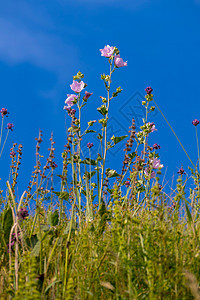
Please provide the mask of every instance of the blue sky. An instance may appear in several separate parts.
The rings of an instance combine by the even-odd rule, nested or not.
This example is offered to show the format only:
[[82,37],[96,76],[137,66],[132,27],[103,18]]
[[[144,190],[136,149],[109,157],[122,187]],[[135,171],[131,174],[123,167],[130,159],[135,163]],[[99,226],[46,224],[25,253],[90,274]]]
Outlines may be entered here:
[[[22,143],[23,147],[23,159],[19,174],[20,192],[26,188],[35,162],[35,137],[37,137],[39,128],[43,131],[43,143],[40,150],[46,156],[51,132],[53,130],[56,143],[56,162],[61,167],[61,153],[66,142],[65,125],[65,114],[63,107],[66,96],[70,91],[71,78],[80,70],[85,76],[84,80],[88,85],[87,90],[94,93],[85,109],[83,122],[99,117],[96,109],[101,103],[99,97],[105,95],[103,83],[100,79],[100,74],[109,72],[106,59],[100,55],[99,49],[108,44],[119,47],[122,58],[128,61],[128,67],[119,69],[113,75],[113,88],[119,86],[123,87],[123,92],[111,105],[110,115],[114,125],[110,127],[111,134],[115,129],[124,135],[130,124],[131,114],[138,119],[143,113],[138,101],[145,94],[144,90],[146,86],[153,86],[155,99],[173,127],[194,162],[197,158],[197,153],[194,127],[191,123],[194,118],[200,119],[200,98],[199,93],[200,71],[200,0],[194,0],[150,0],[136,0],[132,1],[114,0],[107,1],[101,0],[83,0],[68,1],[64,0],[44,1],[23,0],[14,1],[8,0],[0,3],[0,65],[1,95],[0,106],[8,109],[10,113],[8,121],[14,123],[14,130],[10,135],[1,162],[0,176],[2,189],[9,174],[9,152],[12,142]],[[170,180],[182,165],[187,170],[189,162],[169,128],[159,113],[154,113],[150,121],[154,121],[158,131],[152,134],[152,143],[157,143],[161,145],[160,156],[166,172],[166,180]],[[119,161],[123,152],[121,148],[107,158],[113,168],[120,169],[121,165]],[[94,148],[99,146],[92,135],[89,141],[94,142]]]

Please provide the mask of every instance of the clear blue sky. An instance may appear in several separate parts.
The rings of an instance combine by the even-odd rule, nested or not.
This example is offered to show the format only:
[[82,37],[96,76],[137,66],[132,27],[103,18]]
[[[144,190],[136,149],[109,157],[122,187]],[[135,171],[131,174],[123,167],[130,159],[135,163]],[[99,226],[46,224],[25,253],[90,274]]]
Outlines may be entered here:
[[[197,153],[194,127],[191,123],[194,118],[200,119],[200,0],[109,0],[76,0],[72,1],[60,0],[49,1],[22,0],[14,1],[1,1],[0,8],[0,71],[1,93],[0,106],[8,109],[10,113],[8,121],[14,123],[14,130],[9,136],[7,146],[1,159],[0,175],[2,189],[9,174],[9,149],[12,142],[22,143],[23,147],[23,158],[21,167],[19,181],[22,190],[26,189],[35,161],[35,137],[37,137],[39,128],[42,129],[44,142],[41,146],[41,152],[46,156],[51,131],[53,131],[56,144],[56,162],[61,167],[61,153],[66,142],[64,102],[74,75],[80,70],[85,76],[84,80],[88,85],[87,90],[94,93],[90,99],[85,111],[84,121],[97,118],[98,114],[95,109],[100,105],[99,95],[105,96],[104,84],[100,79],[100,74],[108,72],[108,66],[105,58],[100,56],[99,49],[108,44],[119,48],[122,58],[128,61],[128,67],[120,68],[113,76],[113,87],[121,86],[123,90],[122,94],[111,105],[110,115],[113,119],[114,128],[124,135],[130,125],[129,121],[133,110],[133,116],[137,118],[143,113],[138,102],[138,95],[145,95],[144,88],[150,85],[154,90],[155,99],[178,135],[194,162],[197,158]],[[152,134],[151,142],[160,144],[161,148],[160,152],[161,160],[165,167],[167,180],[178,171],[182,164],[186,172],[189,162],[169,128],[160,114],[155,112],[150,121],[155,122],[158,131]],[[108,158],[112,166],[119,170],[121,166],[119,160],[123,152],[118,151]],[[91,140],[86,140],[94,143],[94,152],[98,144],[91,135]]]

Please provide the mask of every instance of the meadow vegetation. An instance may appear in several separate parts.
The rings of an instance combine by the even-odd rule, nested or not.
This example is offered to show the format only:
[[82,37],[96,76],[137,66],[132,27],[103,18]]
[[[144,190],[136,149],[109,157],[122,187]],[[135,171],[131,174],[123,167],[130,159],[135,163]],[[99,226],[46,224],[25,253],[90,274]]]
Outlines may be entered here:
[[[98,109],[100,120],[88,120],[88,128],[82,128],[81,115],[84,111],[84,107],[92,100],[92,93],[85,91],[86,85],[83,81],[84,75],[79,71],[73,78],[73,82],[70,87],[74,94],[67,94],[64,109],[72,125],[67,129],[66,141],[62,155],[62,173],[57,175],[60,179],[60,189],[54,190],[54,176],[57,166],[54,155],[55,145],[52,134],[50,141],[49,155],[45,162],[39,149],[43,138],[40,130],[36,145],[36,164],[29,185],[19,199],[16,192],[18,175],[22,157],[22,145],[13,144],[10,153],[11,160],[10,177],[5,188],[1,187],[0,194],[0,299],[136,299],[200,299],[199,281],[200,277],[200,229],[199,208],[200,194],[199,149],[197,163],[193,163],[190,158],[190,177],[185,172],[182,166],[178,172],[176,187],[167,193],[164,186],[160,182],[161,172],[164,167],[159,158],[160,147],[157,143],[149,144],[149,136],[154,134],[156,126],[151,119],[151,113],[157,107],[151,86],[145,89],[145,99],[142,103],[146,112],[142,127],[137,131],[134,118],[126,136],[108,136],[107,127],[110,107],[122,91],[121,86],[112,91],[113,73],[128,65],[120,56],[118,48],[107,45],[100,51],[103,58],[108,60],[110,70],[109,74],[102,74],[101,78],[105,86],[106,96],[101,96],[102,104]],[[123,159],[120,170],[109,169],[106,159],[109,150],[119,143],[124,143]],[[1,108],[2,123],[0,135],[0,158],[10,132],[15,125],[8,123],[5,130],[5,122],[8,112],[6,108]],[[94,133],[98,122],[102,130],[98,135],[99,145],[87,144],[87,152],[82,153],[82,144],[85,138],[89,139],[90,133]],[[199,121],[195,119],[192,123],[197,133]],[[95,154],[90,150],[96,146]]]

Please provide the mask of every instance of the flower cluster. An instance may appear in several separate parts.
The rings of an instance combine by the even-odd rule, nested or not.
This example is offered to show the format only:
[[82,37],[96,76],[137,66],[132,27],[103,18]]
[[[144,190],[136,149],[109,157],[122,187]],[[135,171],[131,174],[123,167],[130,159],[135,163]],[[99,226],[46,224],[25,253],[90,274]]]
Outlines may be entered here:
[[127,62],[124,62],[123,60],[118,53],[119,53],[118,49],[115,47],[107,45],[107,46],[104,47],[104,49],[100,49],[101,55],[102,56],[109,58],[114,57],[114,63],[116,68],[118,68],[122,67],[127,66]]
[[26,219],[27,216],[28,218],[29,214],[26,208],[21,208],[17,213],[17,215],[20,220],[22,220]]
[[151,168],[146,168],[144,171],[145,175],[148,176],[149,176],[149,173],[151,173],[150,178],[154,178],[156,175],[155,171],[152,171],[152,169],[156,169],[159,170],[164,167],[163,164],[160,163],[160,159],[156,158],[154,158],[151,160],[150,161]]
[[8,123],[6,129],[13,131],[13,129],[11,129],[15,126],[11,123]]
[[153,90],[150,86],[145,89],[145,90],[148,95],[152,93]]
[[93,143],[88,143],[87,146],[90,150],[93,146]]
[[177,173],[181,175],[186,174],[182,166]]
[[195,119],[192,121],[192,123],[195,127],[196,126],[199,124],[199,120]]
[[153,146],[153,149],[157,150],[161,148],[160,145],[159,146],[156,142]]
[[7,109],[6,108],[2,108],[0,112],[2,117],[6,116],[6,118],[9,113]]

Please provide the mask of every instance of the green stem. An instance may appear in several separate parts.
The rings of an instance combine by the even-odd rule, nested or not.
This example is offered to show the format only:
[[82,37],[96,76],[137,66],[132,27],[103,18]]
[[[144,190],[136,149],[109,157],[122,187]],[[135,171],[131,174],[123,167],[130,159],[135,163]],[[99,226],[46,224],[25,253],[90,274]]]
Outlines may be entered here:
[[200,169],[200,155],[199,146],[198,135],[197,130],[197,126],[195,126],[196,132],[197,148],[198,152],[198,157],[199,167],[199,171]]
[[8,129],[6,137],[4,141],[4,143],[2,149],[0,153],[0,158],[1,156],[3,151],[8,137],[9,131],[9,129]]
[[[101,178],[101,184],[99,196],[99,202],[101,205],[101,198],[103,186],[103,182],[104,176],[105,165],[107,150],[107,122],[105,127],[104,144],[104,153],[103,162]],[[114,70],[114,68],[112,72],[112,64],[113,60],[111,60],[110,63],[110,72],[108,85],[107,90],[107,113],[105,117],[107,121],[108,119],[108,115],[110,100],[110,91],[111,77],[112,73]]]
[[3,130],[4,116],[2,118],[1,130],[0,139],[0,145],[1,147],[2,134]]

